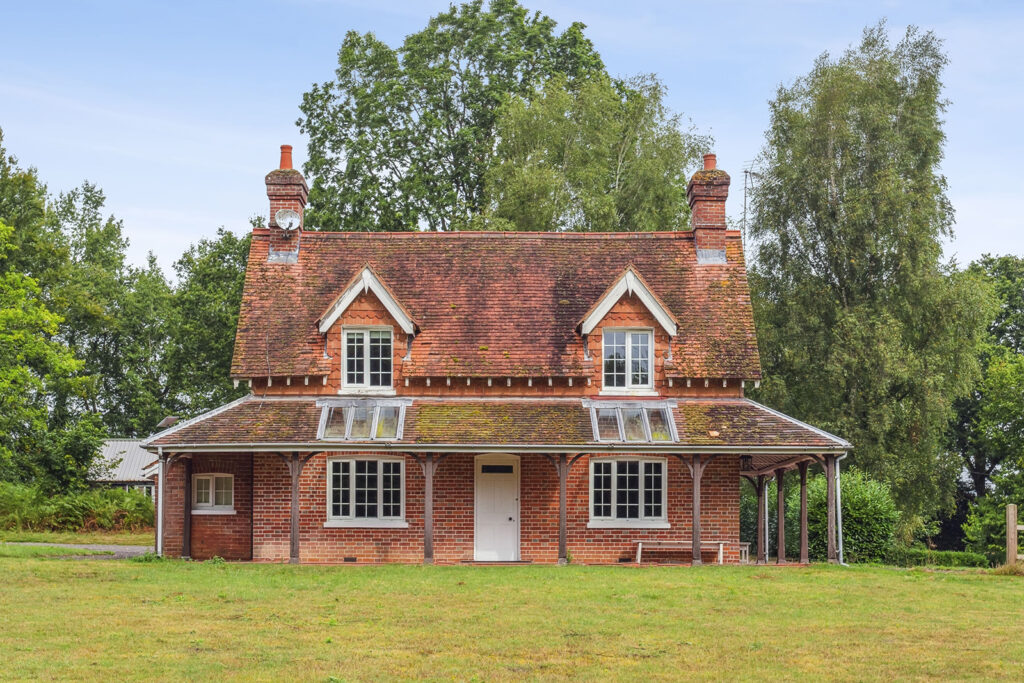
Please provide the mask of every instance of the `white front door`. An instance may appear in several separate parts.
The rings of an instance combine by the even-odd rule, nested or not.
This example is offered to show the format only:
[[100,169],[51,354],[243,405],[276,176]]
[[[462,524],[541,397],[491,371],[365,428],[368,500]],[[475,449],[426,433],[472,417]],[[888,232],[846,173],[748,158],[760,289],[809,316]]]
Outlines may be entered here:
[[486,455],[475,458],[475,561],[519,561],[519,457],[512,455]]

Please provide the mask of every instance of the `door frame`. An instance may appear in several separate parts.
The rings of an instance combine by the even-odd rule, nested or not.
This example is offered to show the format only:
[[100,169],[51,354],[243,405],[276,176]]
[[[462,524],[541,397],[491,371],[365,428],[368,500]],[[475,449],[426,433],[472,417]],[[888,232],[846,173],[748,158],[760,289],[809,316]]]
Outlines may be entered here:
[[519,455],[508,453],[488,453],[475,456],[474,461],[474,497],[473,501],[474,515],[474,534],[473,539],[474,561],[479,561],[477,544],[479,519],[478,514],[478,496],[479,482],[481,474],[480,469],[482,464],[510,464],[514,467],[516,483],[516,519],[515,550],[514,559],[504,561],[513,561],[517,562],[521,560],[521,459]]

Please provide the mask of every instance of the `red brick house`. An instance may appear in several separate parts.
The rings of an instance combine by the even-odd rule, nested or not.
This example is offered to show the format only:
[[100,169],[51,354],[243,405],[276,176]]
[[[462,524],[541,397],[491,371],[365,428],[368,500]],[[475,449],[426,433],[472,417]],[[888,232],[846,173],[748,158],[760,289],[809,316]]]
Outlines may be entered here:
[[[828,472],[830,510],[835,508],[836,459],[851,447],[847,442],[744,398],[745,387],[758,384],[761,374],[741,239],[724,221],[729,179],[710,154],[688,185],[693,231],[624,234],[474,233],[330,233],[302,231],[307,185],[283,146],[281,167],[267,175],[271,225],[253,231],[232,369],[234,380],[250,388],[249,395],[152,436],[144,446],[158,456],[158,551],[169,556],[333,563],[505,561],[602,563],[640,560],[672,553],[692,561],[740,562],[739,514],[741,481],[746,477],[759,491],[758,560],[765,561],[766,481],[795,469],[805,484],[808,465],[819,464]],[[835,513],[829,515],[829,557],[836,558]],[[806,561],[806,504],[802,516],[802,561]]]

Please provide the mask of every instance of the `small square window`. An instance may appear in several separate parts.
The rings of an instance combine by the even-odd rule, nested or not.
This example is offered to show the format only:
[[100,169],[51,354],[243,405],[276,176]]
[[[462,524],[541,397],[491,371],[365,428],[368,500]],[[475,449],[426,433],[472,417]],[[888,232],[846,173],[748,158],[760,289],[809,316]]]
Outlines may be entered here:
[[346,415],[344,407],[334,407],[329,409],[327,421],[325,425],[323,436],[325,438],[345,438],[346,432]]
[[207,477],[203,477],[195,479],[195,490],[194,503],[197,505],[209,505],[211,502],[211,480]]
[[392,358],[393,350],[391,329],[381,330],[374,329],[362,330],[346,330],[344,334],[344,385],[358,388],[380,390],[392,388]]
[[600,408],[596,410],[599,439],[603,441],[616,441],[620,440],[617,409],[613,408]]
[[397,438],[399,422],[400,406],[381,406],[378,408],[377,425],[375,438],[384,440]]
[[647,409],[647,413],[652,441],[672,441],[672,433],[668,423],[667,410],[662,408],[656,409]]
[[226,476],[219,476],[214,478],[215,487],[214,496],[214,505],[227,507],[233,505],[233,486],[232,477]]
[[625,441],[647,441],[644,425],[643,410],[638,408],[622,408],[622,416],[624,428]]
[[349,438],[354,439],[369,439],[373,414],[373,408],[367,405],[356,405],[349,409],[352,414]]
[[606,329],[603,334],[603,388],[625,390],[634,389],[649,389],[653,387],[651,368],[653,332],[649,330],[628,330]]

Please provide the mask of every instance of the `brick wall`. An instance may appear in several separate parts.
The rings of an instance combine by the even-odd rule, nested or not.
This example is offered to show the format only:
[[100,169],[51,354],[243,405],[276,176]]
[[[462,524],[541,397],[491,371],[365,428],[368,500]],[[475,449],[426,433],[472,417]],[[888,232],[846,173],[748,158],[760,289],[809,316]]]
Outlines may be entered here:
[[[252,560],[252,489],[253,464],[249,454],[198,454],[192,457],[192,474],[218,473],[234,475],[234,515],[191,515],[191,557],[200,561],[215,556],[233,560]],[[164,511],[164,554],[173,557],[182,556],[183,534],[185,520],[184,491],[186,461],[180,457],[169,468],[164,488],[166,507]]]
[[[300,479],[300,558],[304,563],[341,563],[352,557],[359,563],[398,562],[419,563],[423,558],[423,475],[419,464],[409,456],[405,458],[407,529],[351,528],[327,528],[327,453],[311,458]],[[635,557],[636,541],[642,539],[689,541],[691,530],[691,482],[686,465],[670,455],[667,459],[667,511],[671,529],[589,529],[589,457],[582,458],[572,467],[568,482],[567,528],[568,548],[574,560],[583,563],[611,563]],[[435,472],[434,499],[434,555],[437,563],[472,561],[474,550],[474,455],[454,453],[443,460]],[[520,461],[520,559],[540,563],[556,563],[558,547],[558,480],[554,466],[541,454],[522,454]],[[289,556],[290,502],[289,479],[285,462],[275,454],[257,454],[254,459],[253,558],[258,561],[287,561]],[[702,482],[702,534],[705,539],[727,541],[726,562],[739,561],[739,459],[720,456],[707,467]],[[689,552],[664,553],[650,552],[649,559],[689,559]],[[715,553],[707,550],[702,558],[707,562],[715,562]]]

